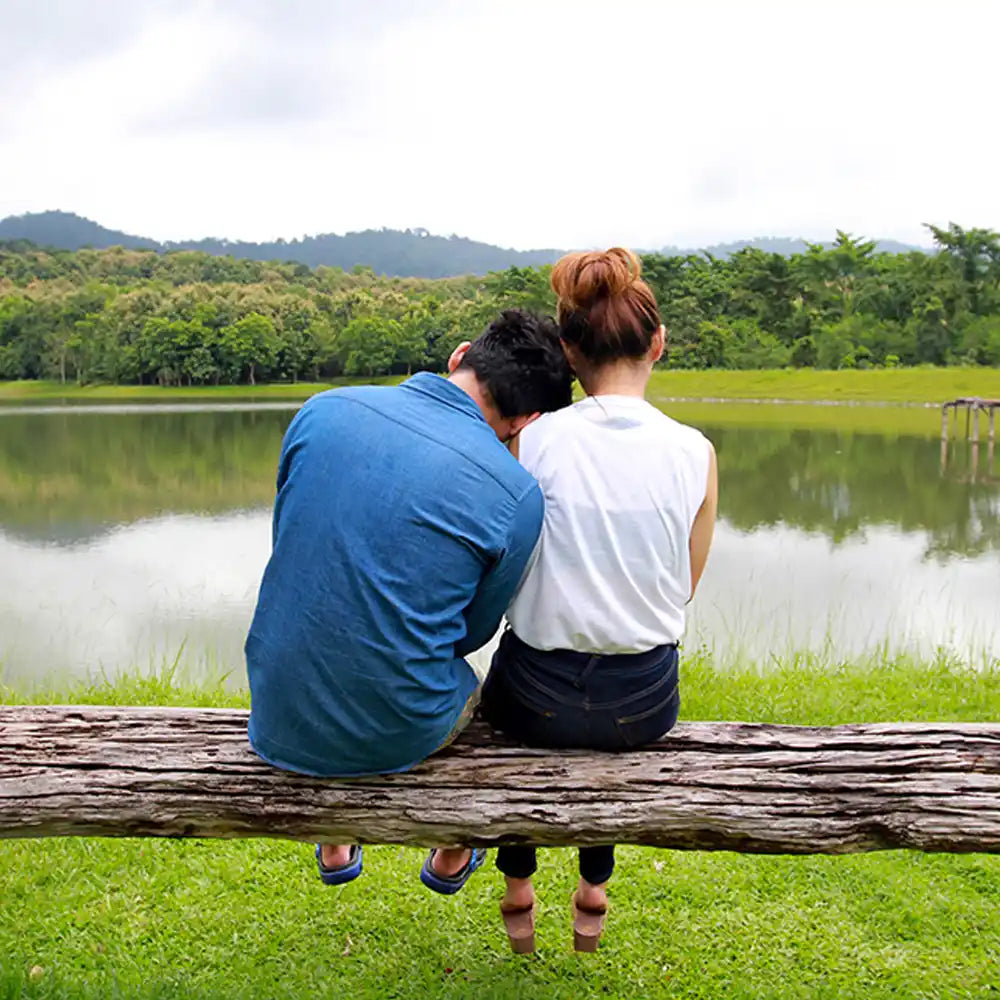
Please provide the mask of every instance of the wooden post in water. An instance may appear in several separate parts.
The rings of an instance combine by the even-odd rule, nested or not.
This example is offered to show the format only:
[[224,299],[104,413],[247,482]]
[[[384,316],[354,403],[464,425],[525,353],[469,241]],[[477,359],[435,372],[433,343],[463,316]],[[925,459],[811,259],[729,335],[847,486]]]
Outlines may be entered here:
[[975,443],[980,440],[979,425],[979,415],[981,410],[989,414],[989,439],[995,441],[996,411],[1000,406],[1000,399],[989,399],[978,397],[964,397],[942,404],[942,439],[947,438],[947,417],[949,408],[953,412],[952,435],[956,430],[958,408],[964,408],[966,413],[966,439]]
[[947,422],[949,408],[953,413],[952,428],[952,436],[957,432],[957,414],[960,407],[964,408],[966,413],[966,438],[971,444],[970,455],[972,467],[972,478],[974,482],[978,470],[980,438],[980,412],[985,411],[988,415],[987,475],[991,475],[995,450],[996,432],[996,412],[1000,405],[1000,399],[989,399],[978,397],[962,397],[942,404],[941,469],[943,474],[947,468],[948,430]]
[[990,406],[989,411],[989,424],[988,435],[987,458],[987,468],[986,472],[987,476],[992,476],[995,452],[995,424],[996,406]]

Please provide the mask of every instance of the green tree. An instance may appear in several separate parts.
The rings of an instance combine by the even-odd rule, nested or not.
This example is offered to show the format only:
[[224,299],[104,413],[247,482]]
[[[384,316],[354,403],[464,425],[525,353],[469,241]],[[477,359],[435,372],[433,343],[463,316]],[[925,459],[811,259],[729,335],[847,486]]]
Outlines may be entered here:
[[981,365],[1000,366],[1000,315],[979,316],[969,322],[961,332],[961,358],[965,363]]
[[396,356],[397,346],[402,336],[402,328],[398,322],[374,316],[359,316],[349,322],[338,339],[338,347],[343,358],[344,372],[350,375],[375,375],[389,373]]
[[232,381],[238,381],[245,375],[249,384],[255,385],[258,371],[265,371],[273,365],[278,355],[279,345],[273,320],[256,312],[252,312],[222,329],[219,334],[219,351],[223,370],[227,371]]
[[913,341],[916,362],[943,365],[949,362],[951,355],[951,335],[944,305],[938,296],[932,296],[927,301],[915,307],[912,318],[907,324],[906,328]]
[[983,315],[988,309],[997,307],[1000,287],[1000,234],[988,229],[975,228],[967,230],[950,222],[947,230],[928,224],[936,244],[941,248],[946,259],[951,262],[960,276],[965,288],[969,310],[976,316]]

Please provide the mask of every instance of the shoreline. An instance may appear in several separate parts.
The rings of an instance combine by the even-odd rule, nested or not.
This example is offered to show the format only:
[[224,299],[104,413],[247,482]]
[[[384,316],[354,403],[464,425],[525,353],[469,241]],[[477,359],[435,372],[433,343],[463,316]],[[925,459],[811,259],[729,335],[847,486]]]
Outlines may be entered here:
[[[305,402],[312,394],[301,397],[271,393],[260,399],[219,400],[213,396],[183,395],[175,402],[161,401],[162,396],[150,397],[137,396],[129,402],[115,402],[121,395],[105,396],[98,389],[91,395],[24,397],[21,402],[11,403],[6,400],[19,397],[6,397],[0,391],[0,414],[31,412],[37,413],[92,412],[181,412],[185,410],[206,409],[216,410],[285,409]],[[805,399],[774,397],[687,396],[657,396],[655,402],[662,404],[730,405],[752,405],[898,408],[939,410],[942,404],[937,402],[903,401],[865,399]],[[330,385],[315,390],[320,392],[339,387]],[[94,403],[82,402],[91,398]]]
[[[820,406],[903,406],[929,409],[965,395],[1000,399],[1000,368],[954,368],[907,368],[831,371],[807,369],[774,369],[743,371],[714,369],[693,371],[662,369],[654,371],[646,396],[654,403],[741,404],[810,404]],[[47,381],[0,382],[0,405],[21,408],[37,402],[60,403],[191,402],[246,403],[257,401],[303,401],[316,393],[341,386],[368,384],[386,385],[400,383],[406,375],[367,378],[338,378],[323,382],[271,383],[253,386],[243,385],[170,387],[129,385],[68,385]]]

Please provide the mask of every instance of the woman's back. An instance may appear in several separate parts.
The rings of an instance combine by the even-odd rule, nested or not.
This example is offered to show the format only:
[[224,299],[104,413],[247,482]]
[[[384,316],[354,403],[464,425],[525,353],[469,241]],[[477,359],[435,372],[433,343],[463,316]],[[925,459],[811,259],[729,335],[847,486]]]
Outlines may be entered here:
[[[628,250],[567,254],[554,265],[551,277],[563,350],[588,398],[524,427],[518,443],[519,459],[541,484],[546,506],[541,537],[507,616],[512,627],[501,637],[483,693],[483,713],[491,724],[529,745],[628,750],[659,738],[676,723],[680,706],[677,644],[684,630],[685,608],[704,569],[716,514],[717,474],[713,446],[697,431],[671,420],[644,400],[652,369],[664,352],[666,333],[653,292],[641,278],[641,261]],[[595,950],[601,932],[607,900],[604,888],[615,866],[612,845],[580,848],[580,882],[574,897],[574,943],[579,950]],[[501,908],[514,950],[532,951],[534,899],[530,881],[536,862],[533,846],[501,846],[496,865],[508,878]]]
[[540,482],[545,498],[545,518],[541,538],[508,615],[513,630],[526,643],[539,650],[565,649],[604,654],[641,652],[678,641],[684,631],[685,605],[692,594],[689,543],[693,522],[705,498],[710,464],[710,445],[699,431],[673,420],[639,397],[599,394],[539,420],[521,433],[520,460]]

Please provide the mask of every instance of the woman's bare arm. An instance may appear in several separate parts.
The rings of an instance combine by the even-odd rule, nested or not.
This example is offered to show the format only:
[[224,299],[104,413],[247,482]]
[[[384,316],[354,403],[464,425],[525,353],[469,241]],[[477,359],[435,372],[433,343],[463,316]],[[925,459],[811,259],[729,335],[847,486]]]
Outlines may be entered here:
[[709,442],[709,465],[706,495],[693,523],[689,545],[691,573],[691,597],[692,599],[705,567],[713,536],[718,504],[718,482],[717,461],[714,448]]

